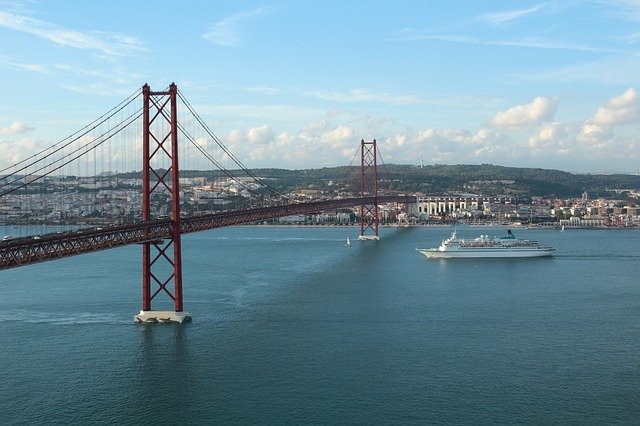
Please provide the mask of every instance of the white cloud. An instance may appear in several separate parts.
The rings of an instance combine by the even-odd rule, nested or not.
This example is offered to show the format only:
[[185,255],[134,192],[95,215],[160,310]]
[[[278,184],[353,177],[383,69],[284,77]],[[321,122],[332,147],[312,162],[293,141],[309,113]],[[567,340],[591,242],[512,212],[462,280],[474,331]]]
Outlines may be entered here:
[[546,142],[554,140],[557,137],[558,127],[557,123],[548,123],[540,127],[539,132],[535,135],[530,137],[529,144],[532,148],[536,148],[540,142]]
[[276,141],[277,145],[282,147],[286,147],[291,145],[295,143],[295,139],[290,133],[286,132],[282,132],[277,136]]
[[[464,147],[469,143],[470,136],[467,131],[460,129],[431,129],[421,130],[405,136],[407,141],[405,145],[409,151],[419,147],[421,153],[424,152],[425,161],[430,162],[461,162],[465,152],[469,152],[468,147]],[[417,157],[417,153],[410,156],[412,163]],[[401,153],[396,153],[396,157],[400,154]]]
[[637,122],[640,118],[640,101],[636,89],[632,87],[628,89],[622,94],[613,98],[605,105],[599,108],[591,122],[596,125],[609,126]]
[[122,85],[131,85],[133,81],[137,85],[139,81],[147,77],[142,74],[135,73],[123,68],[117,66],[112,69],[106,70],[103,68],[100,70],[91,69],[87,68],[82,65],[73,65],[62,63],[54,64],[54,68],[59,71],[75,76],[89,77],[93,77],[109,81]]
[[396,41],[437,41],[477,45],[519,47],[538,49],[565,50],[570,50],[596,52],[616,52],[616,50],[592,46],[578,43],[554,40],[538,36],[534,37],[519,38],[499,40],[493,40],[467,36],[462,36],[450,34],[438,34],[410,29],[405,29],[400,32],[400,35],[391,40]]
[[247,133],[247,138],[249,142],[254,145],[267,143],[273,140],[273,133],[270,126],[265,124],[258,127],[251,128]]
[[438,146],[442,149],[457,150],[460,145],[475,143],[473,139],[467,131],[462,129],[435,129],[431,128],[425,130],[419,131],[414,135],[409,136],[408,139],[412,139],[419,143],[434,146]]
[[515,106],[504,111],[499,112],[492,118],[491,123],[497,127],[506,127],[513,128],[535,124],[550,120],[555,114],[557,106],[557,99],[551,99],[544,97],[537,97],[530,103]]
[[409,28],[406,28],[401,30],[399,35],[391,40],[394,41],[430,41],[430,40],[456,43],[479,44],[484,43],[481,39],[473,37],[447,34],[435,34]]
[[194,139],[197,146],[205,150],[207,150],[214,146],[215,146],[212,139],[208,137],[199,137]]
[[81,49],[97,50],[106,55],[126,55],[145,50],[141,41],[133,37],[122,35],[99,32],[84,33],[79,31],[72,30],[26,16],[9,13],[0,11],[0,26],[34,35],[48,40],[56,44]]
[[194,109],[199,113],[218,117],[218,120],[225,120],[231,117],[238,119],[247,119],[272,122],[277,121],[309,121],[324,114],[325,110],[318,108],[308,108],[292,105],[287,105],[283,104],[277,105],[243,104],[236,104],[214,105],[201,104],[199,105],[194,105]]
[[10,135],[22,134],[35,129],[32,127],[30,127],[26,124],[22,122],[15,122],[10,125],[10,126],[0,129],[0,133]]
[[104,96],[109,96],[124,97],[128,96],[132,92],[127,88],[120,88],[114,89],[113,85],[101,83],[95,83],[93,84],[88,84],[83,86],[77,85],[62,84],[61,87],[67,90],[79,93]]
[[483,128],[479,128],[475,134],[471,135],[468,139],[469,142],[474,145],[481,145],[494,142],[498,143],[497,142],[503,139],[503,135],[493,129]]
[[587,121],[583,127],[582,130],[581,135],[586,138],[595,138],[605,133],[605,130],[600,126],[589,121]]
[[259,8],[252,11],[236,14],[214,24],[210,31],[202,35],[203,38],[219,46],[232,47],[241,46],[243,42],[240,32],[240,27],[245,23],[256,19],[265,15],[266,13],[265,8]]
[[323,120],[310,122],[297,132],[282,131],[276,134],[270,126],[264,125],[254,127],[248,130],[236,129],[229,132],[223,142],[249,167],[272,167],[275,163],[280,167],[315,167],[332,166],[338,164],[346,164],[345,158],[351,159],[359,141],[355,134],[354,128],[346,125],[331,125]]
[[[596,137],[589,139],[581,135],[581,126],[570,124],[552,122],[525,128],[500,130],[482,127],[473,132],[462,129],[426,129],[413,132],[400,132],[388,138],[388,144],[383,157],[402,163],[416,163],[421,154],[426,163],[467,164],[490,163],[513,166],[557,167],[565,162],[590,160],[595,157],[602,156],[612,146],[629,148],[628,140],[621,139],[604,143],[605,139]],[[397,140],[403,140],[403,145],[396,144]],[[570,156],[570,160],[562,160]]]
[[245,89],[250,92],[257,93],[265,95],[277,95],[282,94],[282,90],[279,89],[275,87],[263,86],[252,86]]
[[342,125],[340,125],[335,128],[329,131],[322,134],[321,137],[322,142],[328,145],[333,149],[337,149],[342,148],[349,145],[353,143],[356,138],[354,135],[354,129],[350,127]]
[[265,148],[264,146],[260,146],[253,149],[249,154],[250,159],[255,161],[256,160],[263,160],[265,157]]
[[311,90],[302,92],[303,95],[333,102],[349,103],[364,102],[374,103],[376,102],[387,103],[395,105],[409,105],[422,103],[423,101],[418,95],[399,95],[388,93],[375,93],[365,89],[357,88],[346,92],[334,92],[315,91]]
[[243,142],[243,133],[241,130],[237,129],[233,129],[227,134],[226,141],[228,144],[235,145],[239,144]]
[[283,159],[296,167],[303,162],[307,161],[311,158],[318,159],[323,158],[318,151],[318,144],[308,143],[317,138],[308,134],[301,133],[297,135],[293,135],[287,132],[284,132],[278,135],[276,144],[271,147],[271,154],[274,159]]
[[397,147],[403,147],[407,142],[407,137],[405,133],[400,133],[394,136],[394,145]]
[[595,52],[607,52],[612,50],[583,44],[553,40],[542,37],[527,37],[527,38],[504,40],[483,41],[482,44],[500,46],[505,46],[520,47],[540,49],[565,50],[571,50]]
[[628,121],[629,113],[622,113],[640,102],[634,90],[629,90],[613,98],[603,106],[598,116],[599,124],[592,119],[584,125],[574,122],[554,122],[558,102],[556,98],[538,97],[528,103],[505,109],[494,116],[489,124],[465,128],[439,128],[399,129],[396,120],[367,114],[359,114],[346,108],[339,111],[323,111],[292,128],[292,122],[247,125],[252,119],[244,118],[235,122],[235,130],[229,131],[225,144],[249,167],[269,167],[274,166],[291,168],[345,165],[356,156],[359,140],[377,138],[382,157],[386,163],[417,164],[421,155],[426,163],[467,164],[491,163],[511,166],[550,167],[568,170],[595,171],[602,170],[615,162],[630,161],[638,156],[638,138],[634,136],[617,136],[611,130],[611,126],[603,123],[618,123]]
[[596,156],[605,154],[612,157],[615,153],[614,142],[615,144],[615,136],[608,130],[600,126],[588,123],[586,123],[583,127],[581,132],[575,136],[575,140],[581,151],[582,155],[586,153]]
[[553,122],[541,125],[538,131],[529,136],[528,145],[530,152],[532,156],[551,156],[555,155],[564,156],[568,155],[576,151],[580,152],[576,139],[574,126]]
[[48,68],[43,65],[39,64],[25,63],[20,62],[8,56],[0,55],[0,67],[4,67],[12,69],[16,69],[43,74],[45,74],[48,72]]
[[447,163],[452,162],[456,163],[463,162],[461,152],[464,152],[461,148],[468,138],[468,133],[460,129],[446,129],[442,130],[430,128],[431,129],[420,130],[416,132],[404,132],[399,135],[395,135],[394,139],[400,137],[404,137],[406,141],[403,149],[395,148],[392,156],[385,152],[385,158],[393,158],[393,161],[402,162],[417,163],[416,159],[422,156],[425,163]]
[[637,83],[637,76],[640,69],[640,58],[636,55],[627,55],[621,56],[607,56],[596,60],[592,62],[582,63],[558,68],[547,71],[537,70],[533,73],[526,74],[515,74],[506,76],[511,80],[538,81],[553,83],[562,83],[585,82],[592,84],[619,85],[631,85]]
[[312,132],[319,132],[324,131],[327,127],[327,121],[325,120],[320,120],[316,121],[313,121],[309,123],[305,126],[303,127],[303,131]]
[[633,21],[640,21],[640,2],[637,0],[600,0],[609,8],[613,9],[612,13],[616,16],[622,19]]
[[350,159],[354,159],[356,155],[359,151],[359,149],[355,147],[351,148],[346,148],[342,150],[342,156],[345,158]]
[[629,146],[635,147],[634,137],[628,136],[618,136],[614,134],[614,126],[636,123],[640,122],[640,99],[635,88],[631,87],[620,95],[612,98],[603,106],[598,108],[593,118],[587,119],[575,139],[585,151],[595,154],[611,156],[618,155],[623,152],[629,157],[633,157],[637,155],[634,150],[629,150]]
[[46,143],[40,140],[29,138],[25,138],[15,141],[0,141],[0,166],[5,167],[15,164],[46,148]]
[[514,21],[535,13],[544,8],[545,4],[539,4],[526,9],[515,10],[511,11],[503,12],[491,13],[485,14],[480,16],[479,20],[485,21],[492,25],[497,26],[502,26],[510,23]]

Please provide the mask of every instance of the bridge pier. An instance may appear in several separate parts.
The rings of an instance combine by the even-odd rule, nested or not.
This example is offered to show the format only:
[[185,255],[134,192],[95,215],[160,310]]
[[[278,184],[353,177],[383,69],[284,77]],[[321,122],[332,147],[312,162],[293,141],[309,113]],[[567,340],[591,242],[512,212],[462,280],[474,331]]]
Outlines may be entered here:
[[190,314],[185,312],[153,310],[141,310],[140,313],[134,316],[134,321],[138,323],[180,323],[187,322],[193,320]]

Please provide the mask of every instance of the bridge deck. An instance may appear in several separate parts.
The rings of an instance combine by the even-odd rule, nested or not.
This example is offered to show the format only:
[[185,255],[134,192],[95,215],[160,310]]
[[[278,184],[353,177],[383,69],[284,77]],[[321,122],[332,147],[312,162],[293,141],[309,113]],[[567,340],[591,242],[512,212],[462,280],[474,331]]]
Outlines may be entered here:
[[[0,243],[0,270],[113,248],[133,244],[158,241],[170,237],[172,230],[172,219],[161,219],[147,222],[111,227],[86,229],[11,240]],[[400,203],[416,203],[416,197],[400,195],[386,196],[336,199],[232,211],[196,216],[183,217],[180,221],[182,233],[196,232],[219,227],[229,226],[300,214],[306,214],[366,204],[395,202]]]

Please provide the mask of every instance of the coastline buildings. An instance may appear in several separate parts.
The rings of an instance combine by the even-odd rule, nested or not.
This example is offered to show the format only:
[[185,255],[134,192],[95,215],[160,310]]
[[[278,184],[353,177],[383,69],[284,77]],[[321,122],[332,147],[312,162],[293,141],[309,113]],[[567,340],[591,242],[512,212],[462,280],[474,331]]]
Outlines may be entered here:
[[481,223],[485,222],[543,224],[547,226],[592,228],[603,227],[631,227],[640,226],[640,206],[624,204],[619,200],[610,200],[602,198],[590,200],[586,192],[581,198],[560,200],[556,199],[535,198],[529,202],[513,197],[504,196],[488,197],[476,195],[442,196],[424,196],[418,198],[417,214],[419,221],[430,222],[453,220],[471,223]]
[[469,218],[476,218],[486,216],[490,216],[511,210],[512,206],[518,204],[518,200],[512,197],[487,197],[476,195],[462,195],[458,196],[427,196],[418,198],[418,212],[420,219],[427,220],[432,217]]
[[[412,211],[406,211],[392,204],[380,206],[380,220],[382,224],[398,223],[399,219],[405,224],[423,224],[453,222],[484,223],[543,224],[547,226],[584,227],[634,227],[640,225],[640,206],[628,202],[600,198],[592,199],[585,193],[577,199],[549,199],[541,198],[525,199],[509,196],[486,196],[471,194],[440,196],[420,196]],[[142,181],[138,178],[125,178],[105,175],[88,178],[69,176],[49,177],[33,183],[27,192],[15,192],[0,198],[0,224],[109,224],[140,220],[141,193]],[[216,178],[210,181],[204,177],[180,178],[182,214],[201,214],[244,207],[261,202],[260,193],[265,189],[250,178]],[[345,225],[357,223],[359,211],[358,207],[306,216],[294,216],[275,220],[270,223],[293,224],[328,224]],[[300,201],[318,200],[337,195],[313,188],[297,189],[287,194],[287,198]],[[158,192],[153,195],[153,217],[169,215],[170,201],[166,193]],[[346,190],[340,190],[339,196],[354,196]]]

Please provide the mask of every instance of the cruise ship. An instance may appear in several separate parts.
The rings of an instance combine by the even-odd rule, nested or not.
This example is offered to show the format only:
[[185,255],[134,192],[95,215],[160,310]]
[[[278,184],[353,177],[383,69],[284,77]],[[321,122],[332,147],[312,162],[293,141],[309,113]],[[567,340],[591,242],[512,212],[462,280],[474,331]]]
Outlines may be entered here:
[[503,237],[494,237],[490,238],[488,235],[482,235],[478,238],[467,240],[457,238],[455,229],[450,238],[443,240],[441,244],[438,248],[423,249],[415,249],[429,258],[514,258],[552,256],[555,250],[552,246],[531,240],[521,240],[516,238],[510,229],[507,232],[507,236]]

